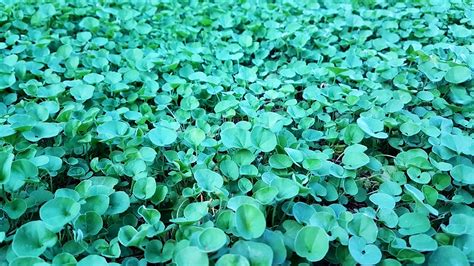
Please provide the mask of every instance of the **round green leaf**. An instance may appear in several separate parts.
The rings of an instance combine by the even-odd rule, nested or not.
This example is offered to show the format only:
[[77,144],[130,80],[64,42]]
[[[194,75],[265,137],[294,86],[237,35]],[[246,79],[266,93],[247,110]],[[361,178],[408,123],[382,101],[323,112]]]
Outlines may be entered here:
[[186,206],[184,210],[184,215],[187,219],[195,221],[199,220],[207,214],[208,214],[208,203],[206,202],[195,202]]
[[69,253],[59,253],[53,258],[52,263],[53,266],[75,266],[77,263],[77,261],[73,255]]
[[12,129],[10,125],[0,125],[0,138],[6,137],[12,135],[16,133],[16,132],[13,128]]
[[398,217],[396,213],[393,209],[384,208],[380,208],[378,212],[377,211],[377,216],[379,219],[379,221],[383,222],[386,226],[390,228],[394,228],[398,223]]
[[92,98],[95,88],[94,86],[86,84],[80,84],[82,85],[75,86],[71,88],[70,92],[73,97],[78,101],[85,101]]
[[269,204],[273,201],[274,198],[278,195],[279,191],[279,190],[272,186],[267,186],[269,187],[264,187],[258,190],[254,193],[254,198],[264,205]]
[[4,184],[5,183],[9,180],[11,171],[11,167],[13,162],[14,154],[10,152],[5,151],[1,151],[0,154],[0,184]]
[[99,266],[108,266],[107,260],[103,257],[96,255],[88,255],[88,256],[80,260],[77,264],[77,266],[92,266],[90,265]]
[[163,185],[157,185],[157,187],[155,193],[151,199],[151,202],[156,205],[162,202],[166,199],[166,197],[168,194],[169,189],[167,186]]
[[473,179],[472,175],[474,172],[474,167],[471,167],[467,165],[462,164],[458,164],[460,165],[457,165],[451,169],[450,173],[454,180],[455,180],[463,184],[469,185],[473,185],[474,183],[474,177]]
[[472,234],[464,234],[454,239],[453,245],[459,248],[467,257],[469,261],[469,262],[473,263],[474,261],[474,235]]
[[59,124],[46,122],[37,123],[34,127],[27,131],[22,132],[23,137],[29,141],[34,142],[36,142],[42,139],[51,138],[57,136],[63,129],[61,125]]
[[3,209],[11,219],[17,219],[26,211],[27,207],[27,203],[22,199],[15,199],[9,202],[6,202],[3,208]]
[[303,152],[300,151],[295,149],[288,148],[284,148],[285,151],[292,160],[295,163],[299,163],[303,161],[304,160],[304,156]]
[[138,247],[139,245],[140,247],[142,242],[146,236],[147,230],[142,230],[138,231],[133,227],[129,225],[125,225],[119,229],[118,235],[118,239],[121,244],[127,247],[134,246]]
[[74,219],[79,213],[81,207],[79,203],[75,202],[73,199],[67,198],[57,197],[59,198],[52,199],[45,203],[40,209],[40,217],[50,228],[54,228],[54,230],[60,229],[66,224]]
[[403,123],[400,127],[400,131],[406,136],[413,136],[417,134],[421,131],[421,125],[418,124],[411,121],[410,121]]
[[154,178],[150,177],[145,177],[138,179],[135,183],[133,187],[133,195],[137,198],[143,200],[145,200],[151,198],[154,194],[156,190],[156,182]]
[[218,266],[250,266],[250,264],[247,258],[243,256],[235,254],[226,254],[219,258],[215,265]]
[[209,265],[209,260],[207,254],[202,252],[196,247],[192,246],[188,246],[176,252],[173,257],[173,262],[178,266],[191,266],[200,265],[205,266]]
[[206,138],[205,133],[202,129],[198,128],[188,128],[188,129],[185,134],[185,139],[193,145],[196,146],[200,145],[204,140]]
[[96,73],[92,73],[85,75],[83,79],[86,82],[90,84],[96,84],[102,82],[104,80],[104,76]]
[[221,137],[222,142],[226,148],[240,148],[244,149],[250,146],[250,138],[251,140],[250,132],[246,130],[236,127],[232,127],[234,128],[229,128],[222,131],[220,135]]
[[119,214],[124,212],[129,208],[130,204],[130,199],[127,193],[126,193],[122,191],[118,191],[113,193],[112,193],[109,198],[110,198],[110,202],[106,214],[110,215]]
[[446,73],[444,77],[447,82],[457,84],[462,83],[466,81],[471,79],[472,75],[472,71],[467,67],[463,66],[454,66],[449,69]]
[[143,205],[139,207],[137,213],[144,219],[146,223],[151,225],[155,225],[160,222],[161,217],[161,213],[157,210],[153,208],[148,208]]
[[324,258],[327,253],[329,249],[329,237],[326,232],[322,228],[314,226],[305,226],[299,230],[294,241],[294,247],[296,252],[299,256],[303,257],[312,262],[320,261]]
[[375,138],[377,138],[384,139],[388,137],[388,136],[389,135],[384,132],[380,132],[384,130],[384,125],[382,121],[369,117],[361,117],[356,120],[358,126],[367,134]]
[[396,202],[393,196],[383,193],[378,192],[373,194],[369,197],[370,201],[377,205],[380,208],[393,209],[395,206]]
[[174,129],[160,125],[149,131],[147,135],[150,140],[154,145],[159,146],[166,146],[171,144],[176,141],[177,137],[177,133]]
[[223,186],[223,179],[221,175],[208,169],[199,169],[194,172],[194,177],[199,187],[208,192],[213,192],[217,190]]
[[174,241],[167,241],[164,246],[159,240],[152,240],[146,244],[145,255],[145,259],[150,263],[161,263],[167,261],[171,259],[174,251],[175,245]]
[[11,170],[10,179],[6,186],[10,191],[17,191],[25,184],[27,180],[35,179],[38,175],[38,167],[29,160],[24,159],[14,160],[11,166]]
[[277,178],[271,181],[271,186],[277,189],[278,193],[276,197],[277,200],[281,200],[288,199],[295,197],[299,193],[299,189],[300,189],[298,185],[294,180],[286,178]]
[[351,170],[359,168],[369,163],[370,162],[370,158],[364,153],[367,149],[368,148],[364,146],[359,144],[355,144],[351,146],[349,146],[345,149],[343,158],[342,159],[345,168]]
[[91,17],[85,16],[87,17],[82,18],[80,22],[78,24],[79,27],[89,29],[87,30],[92,30],[95,28],[100,26],[100,22],[97,18]]
[[399,232],[403,235],[412,235],[426,232],[430,229],[431,225],[429,220],[426,216],[419,213],[406,213],[402,215],[401,215],[399,219],[399,228],[400,226]]
[[349,222],[348,227],[348,232],[356,236],[362,237],[368,243],[373,243],[377,239],[378,229],[378,228],[374,221],[369,217],[364,214],[360,213],[356,213],[353,219]]
[[413,249],[421,252],[432,251],[436,250],[438,247],[438,243],[433,239],[429,236],[425,234],[421,234],[417,235],[413,235],[409,237],[409,241],[410,245]]
[[266,227],[266,221],[264,216],[262,212],[258,208],[253,205],[247,204],[243,204],[238,207],[236,211],[235,219],[236,233],[245,239],[252,239],[260,237],[263,234]]
[[344,135],[344,142],[347,144],[354,144],[358,143],[362,141],[364,137],[364,131],[361,130],[358,126],[354,124],[350,124],[345,128]]
[[18,257],[14,259],[13,259],[9,265],[10,266],[44,266],[49,265],[43,259],[36,257]]
[[236,99],[233,99],[229,100],[223,100],[219,102],[215,105],[214,110],[217,113],[221,113],[233,108],[239,104],[239,101],[235,100]]
[[129,125],[126,123],[118,121],[109,121],[102,124],[97,127],[98,138],[105,141],[118,137],[125,135],[129,128]]
[[465,254],[458,248],[454,246],[441,246],[430,255],[428,261],[428,265],[440,266],[444,265],[457,266],[466,266],[470,265],[468,260]]
[[359,263],[364,265],[369,264],[377,264],[382,259],[382,254],[380,250],[376,245],[370,244],[367,245],[367,243],[364,238],[355,236],[354,236],[349,239],[349,249],[350,253],[355,260]]
[[48,230],[46,224],[42,221],[33,221],[25,224],[18,228],[15,234],[13,239],[12,248],[16,255],[21,256],[30,256],[35,257],[41,255],[47,248],[55,245],[57,240],[56,235],[52,231]]
[[251,142],[254,147],[261,150],[263,152],[269,152],[275,149],[275,148],[277,144],[276,135],[271,131],[267,129],[260,126],[257,126],[252,129],[251,134]]
[[272,249],[267,245],[263,243],[256,242],[250,241],[239,240],[231,247],[230,253],[239,255],[243,256],[248,259],[250,265],[271,265],[273,260],[274,255]]
[[101,216],[94,212],[88,212],[86,213],[78,216],[78,217],[74,222],[74,228],[77,230],[81,230],[81,231],[84,235],[85,236],[92,236],[98,234],[100,230],[101,230],[103,226],[103,222]]
[[219,166],[220,172],[224,175],[234,180],[238,179],[239,175],[239,167],[233,160],[227,159],[222,161],[221,162]]
[[269,162],[271,167],[277,169],[284,169],[289,167],[292,166],[293,162],[290,157],[284,154],[275,154],[270,157]]
[[212,228],[207,228],[200,232],[198,239],[198,245],[199,249],[207,253],[216,251],[218,250],[226,244],[227,240],[227,238],[224,232],[220,229],[211,227]]
[[284,238],[284,234],[279,231],[272,231],[267,229],[264,233],[258,240],[270,246],[273,251],[274,256],[273,259],[273,264],[281,264],[285,262],[287,258],[287,249],[285,245]]

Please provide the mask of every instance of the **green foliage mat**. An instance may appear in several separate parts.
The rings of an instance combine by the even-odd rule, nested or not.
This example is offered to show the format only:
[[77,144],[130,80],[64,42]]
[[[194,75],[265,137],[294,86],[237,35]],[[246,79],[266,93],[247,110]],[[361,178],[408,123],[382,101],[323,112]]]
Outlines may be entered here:
[[474,11],[471,0],[354,1],[262,0],[177,1],[173,0],[95,1],[76,0],[40,1],[3,0],[0,7],[0,265],[74,265],[85,266],[166,264],[198,266],[205,265],[256,265],[364,264],[397,265],[405,264],[464,265],[474,264],[474,216],[473,205],[474,167],[473,40]]

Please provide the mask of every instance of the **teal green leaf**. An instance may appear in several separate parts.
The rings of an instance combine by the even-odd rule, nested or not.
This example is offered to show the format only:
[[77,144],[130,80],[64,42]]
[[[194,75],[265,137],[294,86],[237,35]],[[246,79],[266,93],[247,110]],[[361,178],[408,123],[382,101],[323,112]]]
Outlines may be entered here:
[[55,256],[54,257],[52,261],[52,265],[55,266],[63,265],[67,266],[71,266],[76,265],[77,261],[73,255],[69,253],[63,252],[65,253],[60,253]]
[[162,126],[157,126],[148,132],[148,137],[153,144],[157,146],[166,146],[171,144],[176,141],[177,137],[177,131],[173,129],[168,127]]
[[80,204],[69,198],[64,198],[60,197],[58,198],[52,199],[45,203],[40,209],[40,216],[43,221],[51,228],[58,229],[62,228],[63,226],[71,221],[79,214],[80,208]]
[[85,214],[79,215],[75,221],[74,222],[74,228],[77,230],[81,230],[81,231],[84,235],[85,236],[93,236],[99,233],[103,226],[103,221],[101,217],[101,216],[94,212],[86,212]]
[[127,133],[128,129],[129,128],[127,123],[122,122],[118,121],[108,121],[110,122],[105,122],[105,123],[98,126],[97,129],[98,137],[102,140],[106,141],[114,138],[123,136]]
[[275,134],[271,131],[262,127],[258,126],[252,129],[251,134],[251,142],[254,147],[261,150],[263,152],[269,152],[275,149],[277,142]]
[[20,189],[28,180],[36,180],[38,175],[38,168],[29,160],[24,159],[14,160],[11,166],[11,170],[10,179],[6,186],[10,191],[16,191]]
[[369,217],[364,214],[360,213],[356,213],[358,214],[355,214],[353,219],[349,222],[348,227],[348,232],[354,235],[362,238],[368,243],[372,243],[376,241],[378,232],[378,228],[375,222]]
[[88,266],[92,265],[97,266],[105,266],[109,265],[104,257],[97,255],[88,255],[88,256],[80,260],[77,264],[77,266]]
[[16,133],[16,131],[9,125],[0,125],[0,138],[1,138],[5,137],[10,136]]
[[474,183],[474,177],[473,175],[474,171],[474,167],[471,167],[467,165],[461,164],[454,166],[450,171],[450,175],[452,176],[454,180],[463,184],[469,185],[473,185]]
[[130,199],[128,195],[124,192],[122,191],[118,191],[113,193],[112,193],[109,198],[110,198],[108,209],[107,208],[106,214],[112,215],[117,214],[123,213],[124,212],[129,208],[130,204]]
[[244,204],[237,208],[235,218],[236,233],[243,238],[248,240],[260,237],[263,234],[266,227],[266,223],[265,218],[262,212],[256,207],[252,205],[248,204]]
[[279,169],[284,169],[289,167],[292,166],[293,162],[290,157],[284,154],[275,154],[271,156],[269,160],[269,163],[272,168]]
[[355,144],[347,147],[344,152],[344,157],[343,155],[342,161],[344,164],[346,169],[352,170],[353,169],[357,169],[362,167],[370,162],[370,158],[364,153],[367,149],[368,148],[364,146],[359,144]]
[[142,241],[145,239],[147,231],[142,229],[138,231],[133,227],[129,225],[124,225],[126,226],[121,227],[118,232],[118,241],[124,246],[129,247],[133,246],[138,247],[142,245]]
[[421,252],[432,251],[436,250],[438,247],[438,243],[433,239],[429,236],[425,234],[420,234],[418,235],[413,235],[409,237],[409,241],[411,248]]
[[401,215],[399,219],[399,228],[400,226],[399,232],[403,235],[412,235],[427,232],[431,227],[430,221],[429,220],[426,216],[419,213],[406,213],[402,215]]
[[250,266],[250,264],[247,258],[241,255],[235,254],[225,254],[217,260],[216,265],[217,266]]
[[372,264],[377,264],[382,259],[382,254],[379,248],[375,245],[371,244],[367,244],[366,240],[362,237],[352,236],[349,241],[349,249],[350,253],[355,260],[359,263],[363,265]]
[[470,265],[470,264],[465,254],[458,248],[454,246],[441,246],[430,255],[428,259],[428,265],[447,265],[466,266]]
[[449,68],[444,77],[447,82],[457,84],[462,83],[466,81],[471,79],[472,75],[472,71],[467,67],[463,66],[456,66]]
[[474,262],[474,235],[472,234],[464,234],[454,239],[453,245],[459,248],[466,255],[470,263]]
[[28,206],[27,205],[26,201],[20,198],[17,198],[5,203],[2,209],[10,218],[11,219],[15,220],[21,217],[25,212]]
[[199,249],[207,253],[216,251],[223,247],[226,244],[227,240],[226,234],[220,229],[218,228],[207,228],[200,232],[200,233],[198,237],[198,245]]
[[150,199],[154,194],[156,190],[156,182],[154,178],[150,177],[144,177],[138,179],[133,186],[133,195],[137,198],[143,200]]
[[[238,240],[232,247],[229,252],[232,254],[240,255],[246,258],[251,265],[271,265],[273,260],[274,255],[272,249],[267,245],[263,243],[256,242],[250,241]],[[242,263],[242,260],[238,259],[239,263]],[[244,261],[242,265],[247,265]]]
[[83,84],[81,85],[75,86],[71,88],[70,92],[73,97],[78,101],[85,101],[92,98],[95,88],[94,86],[85,84]]
[[250,132],[246,130],[239,128],[235,127],[233,128],[229,128],[221,132],[220,136],[221,136],[222,143],[223,143],[225,147],[230,148],[245,148],[249,147],[251,143],[250,144],[251,137]]
[[305,226],[299,230],[296,236],[294,245],[296,253],[300,256],[305,258],[309,261],[314,262],[319,261],[323,259],[327,253],[329,249],[329,237],[326,232],[322,228],[314,226]]
[[199,169],[194,172],[194,177],[199,187],[200,187],[205,191],[209,192],[213,192],[219,189],[223,186],[223,179],[221,175],[208,169]]
[[198,128],[188,128],[188,129],[185,134],[185,139],[193,145],[196,146],[200,145],[204,140],[206,137],[205,133],[202,129]]
[[36,142],[42,139],[55,137],[56,136],[63,130],[63,128],[60,124],[54,123],[45,122],[41,122],[41,123],[36,124],[33,128],[28,131],[22,132],[23,137],[29,141],[34,142]]
[[369,196],[369,198],[371,202],[372,202],[380,208],[392,209],[395,207],[396,203],[395,198],[387,194],[378,192],[373,194]]
[[1,151],[0,154],[0,184],[4,184],[7,183],[10,177],[11,171],[11,167],[13,162],[14,154],[10,152],[6,151]]
[[46,224],[42,221],[32,221],[25,224],[18,228],[14,236],[12,244],[12,248],[14,253],[18,256],[28,256],[35,257],[41,255],[46,249],[55,245],[57,241],[57,237],[52,231],[48,230]]
[[188,246],[176,252],[175,253],[173,257],[173,262],[178,266],[191,266],[200,265],[205,266],[209,265],[209,259],[206,253],[202,252],[196,247],[192,246]]
[[361,117],[357,119],[357,125],[367,134],[375,138],[384,139],[388,137],[388,136],[385,132],[381,132],[384,130],[384,125],[382,121],[369,117]]
[[285,245],[283,232],[282,234],[279,230],[274,231],[266,229],[264,233],[258,240],[270,246],[273,251],[274,256],[273,257],[273,264],[280,264],[284,263],[287,259],[287,249]]
[[161,263],[170,260],[172,257],[175,246],[175,245],[174,241],[167,241],[164,245],[158,240],[152,240],[146,244],[145,253],[145,259],[150,263]]
[[278,200],[290,199],[296,196],[299,192],[299,188],[298,184],[294,181],[290,179],[284,178],[277,178],[271,181],[271,185],[272,187],[277,189],[278,193],[275,198]]
[[9,265],[12,266],[42,266],[49,265],[43,259],[36,257],[18,257],[14,259],[13,259]]

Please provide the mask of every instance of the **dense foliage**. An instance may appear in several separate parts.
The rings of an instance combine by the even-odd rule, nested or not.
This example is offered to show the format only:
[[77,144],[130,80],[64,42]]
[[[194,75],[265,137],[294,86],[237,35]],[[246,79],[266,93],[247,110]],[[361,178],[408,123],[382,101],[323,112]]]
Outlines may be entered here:
[[467,265],[474,263],[474,215],[473,204],[474,168],[474,81],[473,8],[471,0],[351,1],[275,0],[206,1],[144,0],[136,1],[86,0],[30,1],[4,0],[0,7],[0,265],[138,265],[157,263],[184,265],[307,265],[312,262],[352,265],[362,264],[398,265],[402,264]]

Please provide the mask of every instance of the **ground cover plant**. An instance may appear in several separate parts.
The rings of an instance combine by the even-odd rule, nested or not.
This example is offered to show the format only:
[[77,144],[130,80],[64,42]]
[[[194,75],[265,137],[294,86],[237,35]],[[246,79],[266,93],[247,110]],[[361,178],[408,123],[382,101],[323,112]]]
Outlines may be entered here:
[[304,265],[317,264],[372,265],[469,265],[474,263],[474,214],[473,207],[474,164],[473,37],[474,9],[470,0],[350,1],[320,1],[304,0],[176,1],[172,0],[28,1],[5,0],[0,5],[0,265],[77,265],[81,266],[166,264],[183,265]]

